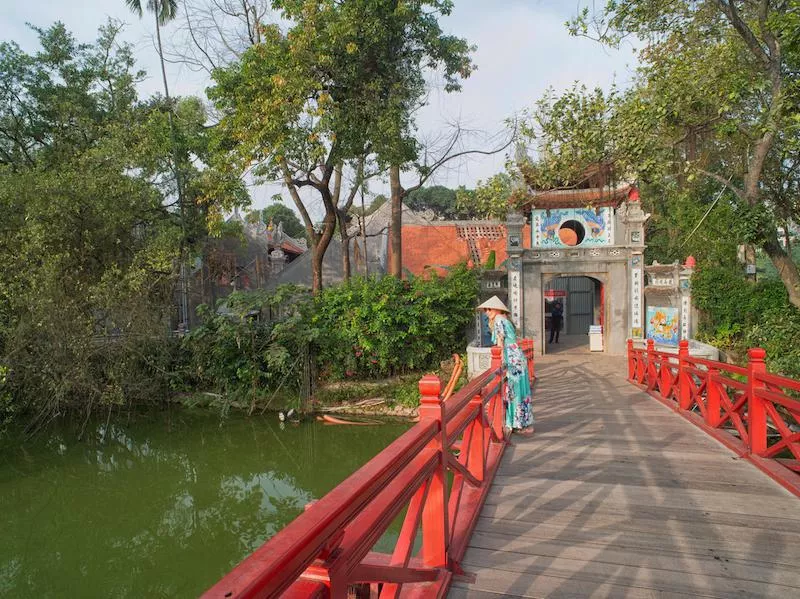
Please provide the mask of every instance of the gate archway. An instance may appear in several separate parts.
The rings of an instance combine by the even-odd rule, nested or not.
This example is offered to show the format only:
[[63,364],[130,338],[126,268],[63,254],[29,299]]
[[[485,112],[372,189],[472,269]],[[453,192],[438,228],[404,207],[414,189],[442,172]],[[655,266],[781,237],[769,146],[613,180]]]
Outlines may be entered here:
[[[557,275],[550,274],[543,276],[543,311],[544,319],[543,330],[547,339],[545,343],[545,352],[551,352],[555,350],[589,345],[588,333],[593,325],[603,327],[605,319],[604,284],[599,278],[577,274]],[[562,305],[563,319],[557,337],[554,333],[551,315],[552,309],[557,301]],[[554,338],[559,345],[555,346],[548,341]]]
[[584,281],[573,286],[578,311],[571,314],[567,305],[566,334],[581,334],[588,345],[589,325],[603,325],[603,350],[613,355],[624,355],[628,337],[641,338],[643,329],[644,225],[649,216],[642,210],[637,189],[631,184],[614,187],[591,187],[530,193],[522,206],[524,213],[512,213],[507,220],[508,240],[509,299],[512,317],[524,336],[533,338],[536,352],[547,352],[547,307],[545,292],[572,285],[569,281]]

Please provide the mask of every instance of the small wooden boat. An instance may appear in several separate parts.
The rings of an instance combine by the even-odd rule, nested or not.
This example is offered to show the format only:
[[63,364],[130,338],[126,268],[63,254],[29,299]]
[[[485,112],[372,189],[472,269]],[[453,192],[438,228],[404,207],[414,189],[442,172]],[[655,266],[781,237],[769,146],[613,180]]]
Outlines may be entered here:
[[377,425],[382,423],[374,420],[361,421],[339,418],[326,414],[322,416],[322,420],[327,424],[346,425],[355,425],[364,426]]

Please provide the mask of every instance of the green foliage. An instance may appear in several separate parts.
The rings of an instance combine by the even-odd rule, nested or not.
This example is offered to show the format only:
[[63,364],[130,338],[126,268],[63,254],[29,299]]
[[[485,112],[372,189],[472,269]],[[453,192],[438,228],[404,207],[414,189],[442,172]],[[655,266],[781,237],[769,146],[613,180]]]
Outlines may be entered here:
[[327,374],[336,378],[355,377],[387,376],[430,367],[464,345],[466,328],[473,321],[478,289],[477,277],[474,271],[459,265],[445,277],[415,278],[405,281],[390,277],[379,279],[357,279],[348,284],[326,290],[316,299],[313,323],[320,333],[316,345],[319,359]]
[[467,203],[462,204],[458,202],[458,191],[439,185],[428,187],[421,187],[408,193],[404,199],[404,203],[413,210],[417,211],[432,210],[437,216],[447,220],[466,220],[475,218],[475,211],[472,206]]
[[785,288],[779,280],[766,280],[755,283],[744,279],[740,269],[715,266],[707,263],[696,271],[692,282],[695,305],[701,310],[700,337],[723,349],[731,350],[743,358],[748,347],[763,347],[767,352],[767,362],[771,371],[780,373],[800,379],[800,347],[797,342],[800,337],[800,311],[790,304]]
[[[157,17],[159,24],[163,25],[173,19],[177,16],[178,6],[177,0],[147,0],[145,5],[148,11],[154,13]],[[142,0],[125,0],[126,5],[136,14],[141,18],[143,15],[143,4]]]
[[507,173],[500,173],[493,176],[486,181],[478,181],[475,189],[471,190],[462,186],[456,191],[457,197],[457,209],[463,213],[468,214],[471,218],[486,219],[504,219],[508,211],[512,192],[512,177]]
[[424,70],[439,68],[447,90],[459,88],[459,78],[468,77],[473,67],[469,58],[470,48],[464,40],[443,34],[436,17],[449,14],[453,4],[446,0],[427,0],[402,4],[388,0],[355,0],[340,2],[333,0],[298,1],[278,0],[272,3],[289,25],[284,33],[277,25],[264,26],[260,43],[244,51],[239,62],[213,73],[215,83],[208,94],[224,114],[220,129],[228,141],[223,148],[240,165],[257,164],[256,175],[283,176],[282,165],[308,173],[322,163],[328,166],[363,156],[367,146],[384,162],[414,160],[417,150],[412,117],[425,90]]
[[567,25],[573,34],[594,37],[614,47],[627,37],[634,36],[643,42],[635,85],[617,104],[610,122],[619,121],[620,154],[633,175],[652,184],[669,177],[688,187],[699,178],[724,186],[732,192],[726,201],[739,217],[732,232],[743,242],[759,244],[776,264],[793,304],[800,307],[800,272],[776,244],[777,228],[798,217],[797,189],[800,184],[800,86],[797,75],[800,70],[800,36],[796,33],[798,1],[778,3],[721,2],[610,0],[594,14],[585,9]]
[[184,337],[182,347],[189,359],[189,371],[185,383],[191,388],[213,390],[235,399],[248,399],[254,403],[265,390],[283,388],[292,392],[300,388],[309,345],[317,337],[305,313],[308,299],[307,292],[291,286],[284,286],[272,293],[260,292],[236,292],[221,302],[214,311],[203,305],[198,312],[204,322]]
[[766,350],[767,356],[767,363],[770,371],[780,373],[796,379],[800,379],[800,345],[798,341],[800,337],[800,311],[786,302],[782,305],[775,305],[763,314],[759,322],[749,329],[744,336],[744,344],[750,347],[760,347]]
[[539,149],[537,161],[519,165],[523,172],[527,183],[533,188],[539,190],[575,185],[583,179],[585,170],[592,165],[604,165],[622,160],[624,156],[619,150],[621,142],[614,110],[620,99],[615,87],[607,95],[600,87],[590,91],[576,83],[573,87],[559,96],[551,89],[538,101],[522,132]]
[[753,284],[743,278],[740,271],[730,268],[716,268],[708,264],[699,266],[692,279],[693,298],[695,305],[707,316],[700,324],[706,331],[721,328],[730,330],[737,326],[739,330],[757,321],[758,316],[754,303],[755,299]]
[[[439,361],[464,348],[466,328],[473,322],[478,286],[476,273],[462,266],[453,269],[446,277],[418,278],[406,282],[388,276],[381,279],[355,279],[351,283],[329,288],[311,299],[305,291],[288,285],[273,292],[237,292],[228,297],[213,311],[206,307],[201,310],[203,324],[186,335],[180,347],[187,365],[181,382],[183,388],[212,390],[233,400],[262,401],[278,389],[296,395],[301,385],[306,356],[312,355],[323,378],[342,379],[380,378],[438,366]],[[405,405],[418,395],[416,380],[374,391]],[[325,401],[336,401],[336,392],[326,392]]]
[[261,210],[260,215],[261,220],[266,224],[272,222],[276,227],[278,223],[283,223],[283,229],[286,234],[294,238],[299,239],[306,238],[306,231],[305,226],[301,223],[296,214],[292,209],[285,205],[280,203],[275,203]]
[[662,180],[651,184],[643,184],[641,193],[643,208],[652,215],[647,224],[646,240],[647,244],[646,255],[647,261],[657,260],[662,263],[670,263],[676,260],[683,262],[688,255],[694,256],[699,264],[722,265],[733,268],[737,263],[737,248],[741,242],[737,230],[739,216],[730,193],[723,191],[721,198],[719,186],[706,180],[699,180],[680,186],[673,180]]
[[420,400],[419,381],[418,377],[412,377],[407,380],[403,381],[392,389],[390,396],[393,402],[399,405],[412,408],[417,408],[420,404]]
[[135,69],[130,46],[119,43],[120,24],[109,21],[94,44],[79,44],[61,23],[38,31],[41,49],[29,55],[12,43],[0,43],[0,129],[7,134],[0,137],[0,304],[0,362],[4,370],[0,411],[30,418],[35,425],[67,411],[89,412],[109,406],[161,400],[175,381],[176,345],[169,339],[175,285],[181,257],[189,247],[197,247],[206,236],[206,214],[245,199],[240,182],[227,179],[231,196],[215,188],[209,200],[210,180],[226,181],[211,168],[200,170],[189,163],[209,156],[203,104],[194,98],[181,101],[175,109],[176,138],[185,171],[186,197],[195,200],[182,212],[174,202],[173,148],[163,99],[138,102],[134,84],[144,75]]
[[8,423],[12,421],[17,408],[12,395],[9,389],[9,367],[0,364],[0,436],[2,436]]
[[491,250],[488,255],[484,268],[488,270],[494,270],[496,266],[496,254],[495,250]]

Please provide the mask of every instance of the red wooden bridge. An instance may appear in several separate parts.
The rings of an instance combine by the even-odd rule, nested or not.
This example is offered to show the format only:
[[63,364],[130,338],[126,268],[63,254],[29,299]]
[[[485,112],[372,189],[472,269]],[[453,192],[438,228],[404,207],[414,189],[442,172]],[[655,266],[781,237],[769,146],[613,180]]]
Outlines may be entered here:
[[[800,382],[767,373],[762,350],[751,350],[747,368],[689,357],[685,344],[676,355],[629,345],[627,360],[582,352],[549,355],[537,360],[535,392],[536,434],[530,438],[503,439],[500,355],[495,351],[492,368],[443,402],[438,378],[428,376],[421,380],[421,421],[245,560],[207,592],[206,597],[486,597],[800,597],[800,425]],[[403,523],[393,553],[376,553],[373,546],[397,517]],[[531,344],[526,343],[532,373]]]

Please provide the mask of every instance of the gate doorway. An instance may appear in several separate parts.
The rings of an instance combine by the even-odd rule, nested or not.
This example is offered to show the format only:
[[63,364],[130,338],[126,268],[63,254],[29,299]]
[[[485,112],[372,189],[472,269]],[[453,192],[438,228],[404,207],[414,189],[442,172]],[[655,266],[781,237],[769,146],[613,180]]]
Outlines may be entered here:
[[588,351],[590,327],[604,324],[604,290],[601,282],[588,276],[557,276],[546,284],[544,291],[545,341],[549,341],[552,325],[550,314],[555,302],[560,302],[563,310],[563,320],[558,339],[558,345],[546,343],[546,354],[569,349],[581,348]]

